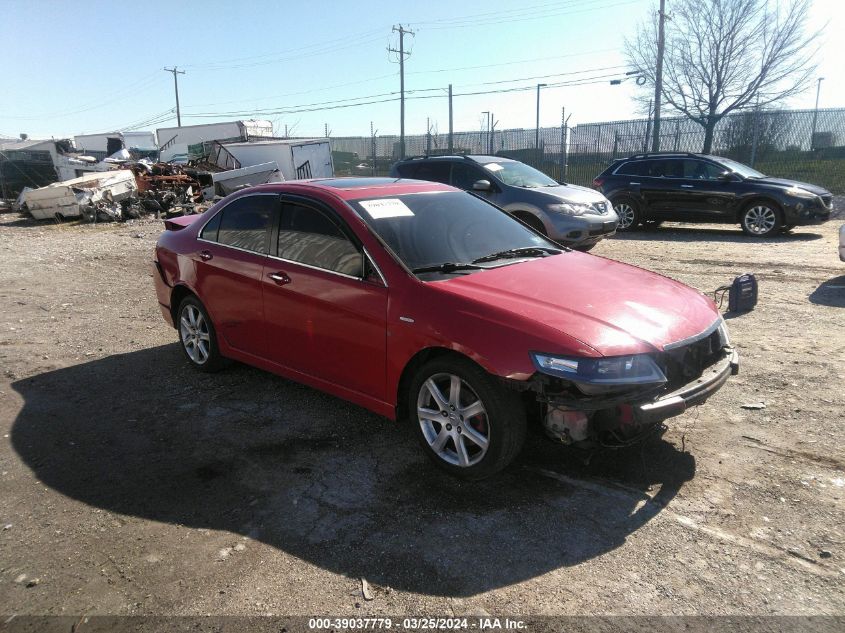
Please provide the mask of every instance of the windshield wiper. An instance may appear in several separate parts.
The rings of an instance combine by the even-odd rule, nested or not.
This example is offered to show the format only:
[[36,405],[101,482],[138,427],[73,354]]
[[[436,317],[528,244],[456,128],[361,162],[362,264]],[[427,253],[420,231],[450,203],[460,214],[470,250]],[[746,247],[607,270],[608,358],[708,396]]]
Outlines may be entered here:
[[412,269],[412,272],[416,274],[421,273],[435,272],[450,273],[465,270],[481,269],[484,268],[473,263],[461,263],[445,262],[441,264],[419,267]]
[[527,257],[544,257],[549,255],[558,254],[562,252],[561,250],[547,247],[522,247],[501,251],[480,257],[472,261],[472,264],[476,264],[501,259]]

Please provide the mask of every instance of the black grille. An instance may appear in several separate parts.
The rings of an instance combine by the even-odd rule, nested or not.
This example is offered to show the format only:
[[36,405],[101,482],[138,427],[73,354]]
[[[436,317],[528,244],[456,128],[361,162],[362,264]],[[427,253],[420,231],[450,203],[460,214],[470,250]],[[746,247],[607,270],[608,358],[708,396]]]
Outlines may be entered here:
[[711,334],[704,338],[687,345],[663,352],[658,363],[668,380],[666,391],[672,391],[700,377],[706,369],[714,364],[724,356],[721,339],[718,330],[714,330]]
[[832,209],[832,200],[833,196],[831,195],[823,195],[821,196],[820,196],[823,203],[826,208],[831,209]]

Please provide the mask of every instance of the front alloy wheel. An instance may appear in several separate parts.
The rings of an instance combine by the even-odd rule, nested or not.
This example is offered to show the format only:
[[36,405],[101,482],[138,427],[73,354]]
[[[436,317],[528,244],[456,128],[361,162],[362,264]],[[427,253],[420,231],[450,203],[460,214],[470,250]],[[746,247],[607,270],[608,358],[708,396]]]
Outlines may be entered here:
[[467,383],[457,375],[442,373],[431,376],[426,380],[419,392],[417,404],[418,420],[424,437],[432,451],[441,459],[450,464],[465,468],[479,463],[486,453],[490,442],[490,423],[484,404]]
[[780,219],[777,211],[769,205],[764,203],[758,203],[749,207],[743,214],[741,222],[743,231],[747,234],[754,236],[769,236],[780,230]]
[[492,475],[506,467],[518,453],[524,441],[526,423],[524,407],[518,393],[503,387],[499,381],[467,358],[451,354],[430,360],[418,370],[411,382],[408,394],[408,414],[418,432],[418,437],[426,452],[436,465],[454,475],[467,479],[481,479]]
[[618,217],[617,231],[625,231],[634,229],[639,223],[639,216],[638,209],[631,200],[626,198],[617,201],[612,205]]

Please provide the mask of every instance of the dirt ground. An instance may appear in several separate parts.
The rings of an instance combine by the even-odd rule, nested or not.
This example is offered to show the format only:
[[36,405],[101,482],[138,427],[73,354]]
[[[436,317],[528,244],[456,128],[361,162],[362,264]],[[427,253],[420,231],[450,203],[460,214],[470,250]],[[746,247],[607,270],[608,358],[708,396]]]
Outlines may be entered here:
[[[669,421],[667,434],[641,448],[601,454],[585,465],[575,453],[532,434],[520,459],[505,474],[481,483],[462,483],[436,471],[416,444],[410,430],[327,395],[242,365],[212,376],[191,371],[159,313],[151,279],[151,254],[162,223],[152,220],[97,226],[40,224],[6,213],[0,221],[0,614],[257,614],[310,615],[776,614],[845,614],[845,265],[836,257],[839,219],[771,240],[745,238],[734,226],[670,225],[605,241],[592,252],[667,274],[707,293],[745,271],[759,274],[761,300],[756,310],[728,321],[742,358],[741,372],[707,403]],[[369,581],[371,601],[362,596],[362,577]]]

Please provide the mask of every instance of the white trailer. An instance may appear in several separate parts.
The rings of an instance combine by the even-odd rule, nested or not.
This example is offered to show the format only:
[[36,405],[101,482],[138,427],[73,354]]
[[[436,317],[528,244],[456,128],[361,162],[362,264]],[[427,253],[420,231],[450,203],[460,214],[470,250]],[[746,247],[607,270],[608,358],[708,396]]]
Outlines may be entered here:
[[224,147],[245,167],[270,162],[276,162],[285,180],[333,177],[334,172],[330,141],[325,139],[294,139],[225,143]]
[[158,145],[161,149],[161,160],[166,162],[183,155],[187,156],[189,146],[209,141],[239,139],[245,141],[251,137],[272,136],[273,132],[272,124],[268,121],[252,120],[193,125],[189,126],[160,128],[156,130]]
[[116,132],[78,135],[74,137],[74,145],[79,151],[88,152],[104,152],[110,155],[124,148],[157,149],[155,136],[152,132],[140,131],[137,132]]

